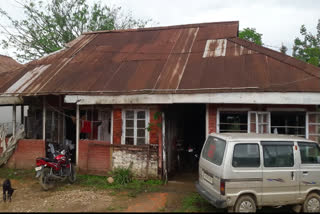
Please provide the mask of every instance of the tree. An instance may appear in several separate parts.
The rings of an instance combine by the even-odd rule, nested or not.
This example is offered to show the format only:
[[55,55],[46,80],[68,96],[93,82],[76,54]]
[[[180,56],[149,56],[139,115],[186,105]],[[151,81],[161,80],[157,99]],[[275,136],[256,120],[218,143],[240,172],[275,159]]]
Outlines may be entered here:
[[306,62],[314,65],[320,67],[320,18],[318,21],[317,28],[317,32],[314,36],[311,32],[307,33],[307,30],[305,26],[306,25],[302,25],[300,29],[300,34],[304,37],[301,39],[297,37],[294,41],[293,52],[293,56],[296,58]]
[[3,25],[4,20],[0,21],[0,25],[1,33],[6,35],[6,39],[2,40],[2,45],[4,49],[12,47],[17,50],[15,53],[19,60],[32,60],[61,49],[67,43],[73,40],[84,32],[103,30],[110,30],[143,27],[152,21],[151,19],[144,20],[140,19],[134,19],[131,12],[123,13],[120,7],[109,7],[100,3],[94,3],[92,7],[89,7],[85,0],[48,0],[46,4],[41,0],[27,0],[23,2],[18,2],[21,6],[25,14],[25,18],[21,20],[17,20],[12,17],[5,11],[0,8],[0,12],[1,18],[7,19],[14,31],[9,27]]
[[282,44],[279,50],[280,50],[281,53],[286,54],[286,53],[288,49],[283,43]]
[[262,40],[262,34],[258,33],[255,28],[245,28],[239,32],[239,38],[241,38],[255,43],[259,45],[263,45]]

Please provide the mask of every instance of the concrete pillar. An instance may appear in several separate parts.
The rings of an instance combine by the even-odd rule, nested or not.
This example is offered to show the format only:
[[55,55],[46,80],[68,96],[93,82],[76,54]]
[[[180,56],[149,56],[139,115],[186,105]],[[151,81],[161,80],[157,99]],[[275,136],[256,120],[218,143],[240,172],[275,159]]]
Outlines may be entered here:
[[24,124],[24,105],[21,105],[21,124]]
[[15,136],[16,132],[16,106],[14,103],[12,111],[12,135]]
[[78,167],[79,159],[79,145],[80,129],[80,122],[79,124],[80,118],[80,113],[79,106],[77,103],[76,108],[76,164]]
[[43,97],[43,139],[45,142],[46,136],[46,97]]

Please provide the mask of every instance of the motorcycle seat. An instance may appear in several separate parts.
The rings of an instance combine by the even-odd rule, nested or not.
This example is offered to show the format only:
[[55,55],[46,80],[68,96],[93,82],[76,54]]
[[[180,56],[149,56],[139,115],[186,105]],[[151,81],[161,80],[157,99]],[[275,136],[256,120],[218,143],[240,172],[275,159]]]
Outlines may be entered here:
[[43,158],[38,158],[47,162],[55,162],[55,160],[50,158],[45,158],[41,157]]

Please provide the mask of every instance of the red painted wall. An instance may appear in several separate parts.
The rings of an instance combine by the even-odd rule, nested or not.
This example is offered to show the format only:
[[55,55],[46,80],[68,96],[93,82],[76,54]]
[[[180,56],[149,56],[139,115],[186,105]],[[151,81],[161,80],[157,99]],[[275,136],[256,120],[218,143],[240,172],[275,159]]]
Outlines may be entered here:
[[151,129],[149,133],[149,140],[150,144],[159,144],[160,141],[162,136],[162,128],[158,126],[158,123],[161,127],[162,122],[162,118],[160,115],[157,120],[154,118],[156,113],[160,110],[154,109],[150,109],[150,124],[152,124]]
[[217,112],[217,106],[215,105],[209,105],[208,110],[208,122],[209,134],[215,132],[216,132]]
[[122,127],[122,113],[121,109],[114,109],[113,112],[113,144],[118,145],[122,144],[121,143]]
[[[10,168],[23,169],[31,169],[35,167],[36,159],[38,157],[45,157],[45,144],[43,140],[33,139],[23,139],[19,141],[15,151],[11,157],[10,158],[6,165],[6,167]],[[2,147],[0,150],[2,153]]]
[[80,140],[79,143],[79,160],[78,167],[81,173],[82,172],[83,172],[91,174],[104,174],[111,169],[111,151],[110,142],[97,141],[91,140]]
[[158,155],[159,159],[158,164],[158,174],[161,174],[162,172],[162,164],[163,160],[162,149],[162,117],[160,113],[160,116],[159,114],[157,120],[155,117],[156,113],[160,111],[160,110],[156,108],[157,109],[150,109],[150,119],[151,129],[149,133],[149,143],[152,144],[158,144]]

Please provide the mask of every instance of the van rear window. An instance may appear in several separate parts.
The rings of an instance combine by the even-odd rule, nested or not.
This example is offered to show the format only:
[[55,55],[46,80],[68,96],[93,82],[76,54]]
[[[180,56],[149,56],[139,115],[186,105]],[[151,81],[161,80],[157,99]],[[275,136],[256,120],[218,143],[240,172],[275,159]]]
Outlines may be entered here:
[[247,144],[241,143],[243,144],[236,144],[234,147],[233,159],[232,164],[233,167],[259,167],[260,165],[260,153],[258,144]]
[[207,160],[217,165],[221,165],[222,163],[225,149],[226,143],[224,140],[210,136],[209,136],[206,142],[202,153],[202,157]]

